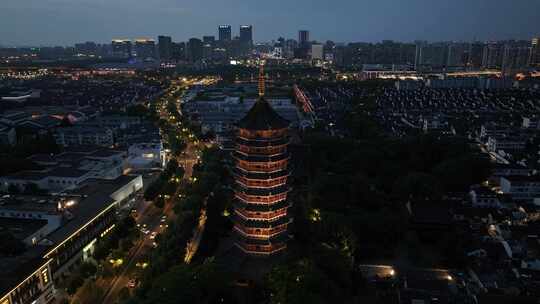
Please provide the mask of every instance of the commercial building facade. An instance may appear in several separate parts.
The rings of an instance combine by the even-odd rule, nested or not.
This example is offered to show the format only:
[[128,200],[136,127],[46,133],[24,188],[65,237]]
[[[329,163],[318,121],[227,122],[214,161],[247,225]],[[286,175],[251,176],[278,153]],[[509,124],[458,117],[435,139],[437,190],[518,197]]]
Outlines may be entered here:
[[[66,273],[73,270],[78,263],[89,258],[93,252],[96,242],[113,229],[117,220],[116,210],[143,187],[142,176],[123,176],[113,180],[98,180],[90,181],[76,190],[65,192],[62,196],[30,197],[10,197],[8,201],[3,201],[0,213],[0,219],[4,219],[12,214],[11,219],[20,221],[20,225],[27,227],[28,221],[34,221],[38,218],[55,227],[42,234],[21,254],[13,258],[0,258],[3,275],[0,279],[0,304],[22,304],[31,303],[40,304],[51,303],[55,301],[54,285],[64,279]],[[24,201],[25,210],[21,210],[21,201]],[[39,216],[47,213],[49,217]]]
[[232,30],[231,25],[221,25],[218,27],[219,41],[222,42],[227,41],[231,41],[232,39]]

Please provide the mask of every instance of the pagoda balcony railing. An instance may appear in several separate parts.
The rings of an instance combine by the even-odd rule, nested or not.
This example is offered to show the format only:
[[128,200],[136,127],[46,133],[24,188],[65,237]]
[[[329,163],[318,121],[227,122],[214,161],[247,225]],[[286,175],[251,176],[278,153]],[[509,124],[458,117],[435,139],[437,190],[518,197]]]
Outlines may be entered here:
[[258,147],[253,147],[239,144],[237,147],[237,152],[246,154],[265,155],[271,156],[287,152],[287,144],[280,145],[276,146]]
[[287,212],[288,206],[287,206],[283,208],[272,212],[260,212],[248,211],[240,209],[235,210],[238,215],[247,220],[273,220],[287,215]]
[[249,179],[242,176],[236,176],[235,180],[239,184],[245,188],[249,187],[262,188],[276,187],[282,185],[286,184],[287,182],[288,176],[273,179],[263,180]]
[[247,203],[271,204],[276,203],[287,198],[288,190],[287,192],[281,193],[275,195],[263,196],[257,196],[247,195],[243,193],[239,192],[235,193],[235,197]]
[[272,130],[249,130],[240,128],[238,133],[238,137],[250,140],[253,139],[269,139],[283,137],[287,135],[287,128]]
[[242,145],[252,147],[261,147],[276,146],[287,145],[291,142],[290,141],[288,137],[280,137],[269,139],[249,139],[238,137],[235,139],[235,143],[238,147],[238,145]]
[[242,152],[236,151],[232,154],[232,158],[238,161],[242,161],[252,163],[267,163],[271,162],[272,163],[290,159],[290,154],[287,152],[269,155],[270,154],[246,154]]
[[243,235],[247,237],[254,238],[264,238],[264,239],[275,236],[286,231],[287,231],[287,227],[289,223],[282,224],[282,225],[271,228],[249,228],[237,223],[236,222],[234,229]]
[[247,176],[252,175],[252,176],[257,175],[266,176],[280,173],[280,177],[282,173],[285,172],[290,176],[290,172],[288,172],[288,168],[287,167],[283,168],[278,168],[274,170],[262,171],[259,169],[251,170],[247,170],[237,165],[236,164],[235,171],[235,175],[243,175]]
[[263,172],[271,172],[287,168],[288,161],[288,157],[287,159],[275,162],[251,162],[240,160],[237,161],[237,167],[238,167],[246,171]]
[[280,243],[268,245],[255,245],[240,243],[235,243],[241,250],[249,254],[253,254],[266,255],[276,253],[282,250],[286,249],[287,245],[284,243]]
[[252,172],[244,170],[237,166],[233,168],[233,174],[235,178],[241,177],[252,180],[264,180],[277,178],[286,177],[290,176],[291,172],[287,169],[283,170],[278,170],[270,172]]
[[272,204],[268,204],[264,203],[262,204],[246,203],[245,201],[237,199],[233,199],[233,205],[235,210],[242,209],[251,212],[272,212],[284,208],[290,208],[293,203],[287,200],[282,200]]

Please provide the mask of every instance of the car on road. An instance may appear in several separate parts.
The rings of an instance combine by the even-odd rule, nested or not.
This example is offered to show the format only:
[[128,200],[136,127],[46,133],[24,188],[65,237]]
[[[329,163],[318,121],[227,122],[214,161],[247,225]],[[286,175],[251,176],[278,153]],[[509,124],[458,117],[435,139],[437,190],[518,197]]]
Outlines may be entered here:
[[133,278],[129,280],[127,284],[127,287],[130,288],[135,288],[137,284],[137,283],[136,279]]
[[158,233],[154,231],[154,232],[151,233],[150,238],[151,239],[153,240],[153,238],[154,240],[157,234]]

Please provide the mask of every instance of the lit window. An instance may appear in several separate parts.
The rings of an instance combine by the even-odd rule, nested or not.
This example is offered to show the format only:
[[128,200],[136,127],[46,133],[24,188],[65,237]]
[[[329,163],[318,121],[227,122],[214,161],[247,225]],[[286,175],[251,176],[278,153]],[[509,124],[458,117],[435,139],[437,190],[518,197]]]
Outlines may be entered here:
[[49,282],[48,273],[48,272],[47,268],[45,268],[41,270],[42,275],[43,283],[46,284]]

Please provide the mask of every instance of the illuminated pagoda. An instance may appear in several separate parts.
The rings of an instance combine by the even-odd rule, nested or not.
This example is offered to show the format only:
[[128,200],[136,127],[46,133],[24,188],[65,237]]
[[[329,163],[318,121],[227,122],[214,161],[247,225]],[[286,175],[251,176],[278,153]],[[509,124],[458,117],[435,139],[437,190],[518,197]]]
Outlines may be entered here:
[[289,172],[288,168],[289,154],[287,148],[289,142],[288,135],[288,121],[278,115],[264,98],[265,88],[263,67],[261,64],[259,74],[259,98],[243,119],[238,122],[238,132],[236,144],[236,151],[232,154],[236,162],[235,173],[234,229],[236,238],[235,243],[243,252],[253,256],[268,256],[286,249],[286,243],[289,237],[288,226],[292,220],[288,214],[288,209],[291,205],[286,196],[290,190],[288,183]]

